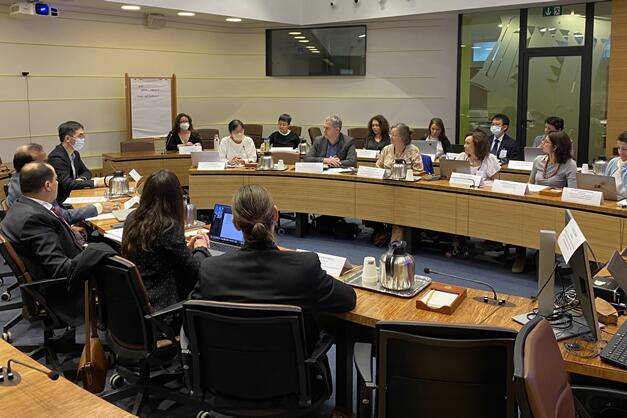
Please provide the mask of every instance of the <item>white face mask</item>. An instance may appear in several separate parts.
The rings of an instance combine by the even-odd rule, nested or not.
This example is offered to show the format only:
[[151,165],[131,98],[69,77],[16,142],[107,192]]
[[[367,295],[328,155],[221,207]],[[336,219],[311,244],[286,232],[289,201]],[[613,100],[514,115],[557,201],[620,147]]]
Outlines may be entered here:
[[491,133],[495,135],[499,135],[501,133],[502,129],[502,127],[500,126],[492,125],[490,128]]
[[76,138],[73,147],[76,151],[80,151],[84,147],[85,143],[85,138]]
[[190,124],[186,122],[184,122],[179,124],[180,129],[184,131],[188,130],[190,126]]

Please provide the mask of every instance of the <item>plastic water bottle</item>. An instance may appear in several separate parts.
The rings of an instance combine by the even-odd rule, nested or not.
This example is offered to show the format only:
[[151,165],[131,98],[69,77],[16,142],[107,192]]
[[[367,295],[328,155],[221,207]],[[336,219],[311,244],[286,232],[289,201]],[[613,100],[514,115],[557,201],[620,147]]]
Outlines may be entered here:
[[218,149],[219,147],[220,139],[218,134],[215,134],[214,137],[214,149]]

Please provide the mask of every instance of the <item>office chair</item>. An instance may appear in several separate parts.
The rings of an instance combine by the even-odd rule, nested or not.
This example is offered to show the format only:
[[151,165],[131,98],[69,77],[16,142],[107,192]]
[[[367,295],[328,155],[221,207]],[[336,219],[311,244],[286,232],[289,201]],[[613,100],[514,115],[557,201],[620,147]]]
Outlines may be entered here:
[[376,416],[380,418],[413,417],[517,417],[512,381],[513,369],[513,352],[516,332],[511,330],[488,327],[410,322],[406,321],[380,321],[376,324],[377,372],[377,382],[372,378],[372,345],[364,343],[355,343],[354,358],[358,373],[359,416],[366,417]]
[[434,172],[433,163],[430,156],[421,153],[421,157],[424,171],[430,174],[434,174]]
[[245,135],[250,137],[254,141],[256,149],[260,147],[261,143],[263,143],[263,125],[259,124],[245,124]]
[[217,129],[205,128],[207,129],[199,129],[196,131],[199,135],[201,139],[201,144],[203,149],[215,149],[214,139],[216,135],[220,138],[219,130]]
[[316,137],[321,136],[322,136],[322,133],[319,127],[310,127],[308,130],[308,132],[312,145]]
[[189,336],[192,377],[192,394],[204,403],[203,408],[233,417],[295,417],[309,412],[331,396],[332,388],[326,353],[333,344],[332,337],[323,334],[312,353],[308,356],[303,313],[299,307],[286,305],[248,304],[206,301],[188,301],[183,304],[186,331]]
[[627,392],[605,388],[584,386],[571,386],[554,333],[549,323],[538,315],[521,329],[516,339],[514,351],[514,387],[518,404],[523,418],[550,417],[627,417]]
[[[43,326],[43,343],[36,346],[17,346],[23,351],[30,351],[29,356],[38,359],[45,356],[46,361],[56,371],[63,374],[57,353],[79,353],[82,347],[74,343],[75,330],[72,324],[75,316],[74,306],[71,295],[68,295],[68,278],[38,280],[33,278],[27,270],[23,261],[6,238],[0,233],[0,253],[4,258],[18,281],[21,295],[22,312],[3,325],[3,335],[6,334],[10,340],[10,328],[24,319],[34,322],[40,322]],[[63,330],[61,336],[55,337],[55,331]]]
[[110,403],[135,395],[132,414],[139,415],[149,395],[181,402],[189,401],[174,390],[168,390],[162,385],[183,376],[180,372],[166,371],[167,367],[179,360],[180,348],[175,332],[166,320],[181,310],[180,303],[154,312],[150,304],[139,272],[133,263],[119,256],[112,256],[105,260],[103,265],[95,271],[95,281],[99,301],[101,325],[106,331],[107,343],[116,359],[116,373],[110,377],[111,390],[100,395]]
[[151,139],[145,140],[135,139],[120,142],[120,152],[147,151],[155,151],[155,146],[154,141]]
[[462,144],[456,144],[452,143],[450,148],[450,152],[453,153],[459,153],[464,152],[464,145]]
[[348,136],[350,136],[354,138],[355,142],[355,148],[358,149],[363,149],[365,142],[365,140],[368,134],[368,128],[359,127],[357,128],[349,128],[347,131]]
[[429,132],[427,128],[412,128],[411,131],[411,140],[421,140],[425,139],[425,138]]
[[289,127],[290,131],[294,132],[298,137],[301,137],[302,129],[302,127],[300,126],[294,125],[290,125]]

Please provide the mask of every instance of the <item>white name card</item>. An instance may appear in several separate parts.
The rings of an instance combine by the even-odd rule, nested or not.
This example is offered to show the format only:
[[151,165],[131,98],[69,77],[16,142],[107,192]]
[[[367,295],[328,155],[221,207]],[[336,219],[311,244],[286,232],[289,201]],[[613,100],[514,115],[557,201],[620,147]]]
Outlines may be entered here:
[[356,153],[358,158],[377,158],[379,151],[375,150],[360,149],[356,149]]
[[[327,272],[331,277],[339,278],[344,270],[348,270],[352,268],[351,264],[348,262],[347,258],[317,252],[321,264],[321,268]],[[309,252],[306,250],[298,249],[295,251],[302,252]]]
[[524,161],[520,161],[510,160],[507,165],[507,169],[512,169],[526,171],[531,171],[533,167],[533,162]]
[[566,263],[568,263],[575,251],[586,242],[586,239],[575,220],[572,218],[562,231],[558,237],[557,243],[559,248]]
[[298,149],[295,149],[291,147],[272,147],[270,150],[271,153],[285,153],[298,154]]
[[516,182],[512,181],[508,181],[495,179],[492,185],[492,191],[495,192],[523,196],[527,193],[528,189],[527,183]]
[[135,196],[125,202],[124,203],[124,209],[129,209],[135,205],[140,203],[140,198],[139,196]]
[[529,184],[527,185],[529,192],[540,192],[540,191],[548,188],[548,186],[543,185]]
[[222,161],[216,162],[209,162],[205,161],[203,162],[199,162],[198,165],[197,170],[202,171],[219,170],[217,171],[224,170],[225,170],[226,162]]
[[461,153],[455,153],[449,152],[445,154],[447,159],[455,160]]
[[202,151],[202,147],[199,143],[194,145],[180,145],[178,148],[179,154],[184,155],[189,155],[193,152],[200,152]]
[[372,167],[361,165],[358,168],[357,176],[371,178],[379,179],[383,179],[385,175],[386,170],[382,168]]
[[300,173],[319,173],[317,174],[323,173],[324,165],[322,162],[318,163],[314,162],[295,162],[295,172]]
[[482,175],[475,175],[463,173],[453,172],[449,180],[449,185],[463,186],[474,187],[480,187],[482,184]]
[[138,182],[141,178],[142,176],[134,169],[133,169],[129,172],[129,176],[136,182]]
[[596,206],[600,206],[603,202],[603,193],[600,191],[585,190],[581,189],[571,188],[567,187],[563,188],[561,200],[566,202],[577,203]]

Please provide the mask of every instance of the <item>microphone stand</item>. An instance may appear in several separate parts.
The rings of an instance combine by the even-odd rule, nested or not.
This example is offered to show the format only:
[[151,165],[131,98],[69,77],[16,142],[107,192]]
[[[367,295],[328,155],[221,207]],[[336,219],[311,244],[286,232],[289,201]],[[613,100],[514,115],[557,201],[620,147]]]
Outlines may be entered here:
[[52,371],[47,371],[43,369],[29,365],[18,360],[12,358],[8,360],[6,367],[0,369],[0,383],[4,383],[6,378],[7,381],[13,381],[20,378],[18,374],[13,372],[11,368],[11,363],[19,364],[20,365],[31,369],[41,373],[47,376],[51,380],[57,380],[59,377],[59,373]]

